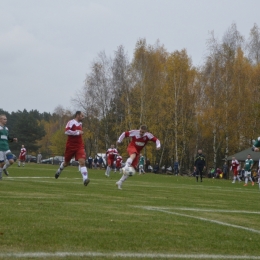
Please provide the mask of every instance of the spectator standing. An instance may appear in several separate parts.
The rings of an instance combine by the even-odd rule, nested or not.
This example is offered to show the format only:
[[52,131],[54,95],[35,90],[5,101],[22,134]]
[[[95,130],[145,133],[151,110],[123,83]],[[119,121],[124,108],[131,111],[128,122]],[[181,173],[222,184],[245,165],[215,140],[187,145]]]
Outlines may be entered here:
[[99,169],[101,170],[103,166],[103,160],[102,155],[97,157],[100,157],[98,159]]
[[90,155],[88,158],[88,168],[91,169],[92,169],[92,165],[93,159]]
[[174,173],[177,177],[179,173],[179,163],[177,159],[174,163]]
[[93,161],[94,163],[94,169],[97,169],[98,159],[96,155]]
[[40,152],[40,150],[37,156],[37,163],[41,163],[42,158],[42,154]]
[[202,151],[203,150],[199,149],[195,159],[194,165],[194,169],[196,172],[196,179],[198,183],[198,179],[200,175],[200,179],[202,183],[202,179],[203,171],[206,167],[206,161],[205,157],[202,153]]
[[228,166],[226,161],[225,160],[223,167],[223,177],[226,178],[227,178],[228,174]]

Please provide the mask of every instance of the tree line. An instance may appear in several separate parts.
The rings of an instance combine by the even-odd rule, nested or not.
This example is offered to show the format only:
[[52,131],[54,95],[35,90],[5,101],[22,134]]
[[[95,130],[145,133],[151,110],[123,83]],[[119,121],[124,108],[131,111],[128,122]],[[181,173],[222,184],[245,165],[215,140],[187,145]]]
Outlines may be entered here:
[[[258,136],[260,108],[259,104],[260,74],[260,29],[255,23],[247,39],[238,32],[236,24],[232,24],[223,35],[222,40],[218,40],[212,32],[207,42],[207,54],[202,65],[197,67],[192,65],[192,60],[185,49],[170,52],[158,41],[152,45],[147,44],[146,39],[138,39],[131,62],[123,46],[119,46],[112,57],[108,57],[104,52],[100,52],[91,64],[90,72],[86,76],[84,87],[76,92],[72,102],[75,108],[84,112],[86,116],[84,123],[84,137],[87,154],[93,156],[99,152],[105,152],[110,145],[115,143],[118,137],[123,131],[139,128],[141,124],[146,124],[151,132],[160,139],[162,146],[161,151],[156,151],[153,144],[148,145],[144,151],[145,156],[150,159],[153,163],[157,162],[161,165],[169,165],[178,160],[183,171],[187,171],[192,167],[195,154],[201,148],[206,155],[208,167],[222,167],[224,158],[252,145],[252,140]],[[63,154],[66,140],[64,133],[64,128],[67,121],[72,118],[75,111],[68,111],[59,105],[52,114],[25,110],[10,114],[9,126],[13,133],[22,133],[22,139],[30,143],[30,149],[36,152],[39,148],[44,153]],[[127,157],[126,151],[127,141],[118,148],[123,157]],[[35,133],[28,135],[29,127]]]

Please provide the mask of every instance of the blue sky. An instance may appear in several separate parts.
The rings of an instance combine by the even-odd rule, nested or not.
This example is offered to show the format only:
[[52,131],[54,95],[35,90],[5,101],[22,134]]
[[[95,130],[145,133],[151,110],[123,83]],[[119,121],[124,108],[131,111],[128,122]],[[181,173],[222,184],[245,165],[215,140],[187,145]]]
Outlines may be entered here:
[[213,31],[216,37],[220,40],[232,23],[236,23],[238,31],[247,38],[255,22],[260,27],[260,0],[254,0],[21,0],[0,0],[0,77],[1,97],[0,108],[9,112],[26,109],[36,109],[41,112],[53,112],[56,107],[60,105],[65,108],[74,109],[70,101],[75,96],[75,92],[81,89],[91,64],[100,51],[104,51],[108,56],[112,56],[119,45],[123,45],[131,60],[137,39],[146,38],[148,44],[154,44],[158,39],[169,52],[186,48],[195,66],[202,64],[207,51],[206,41],[210,37],[209,33]]

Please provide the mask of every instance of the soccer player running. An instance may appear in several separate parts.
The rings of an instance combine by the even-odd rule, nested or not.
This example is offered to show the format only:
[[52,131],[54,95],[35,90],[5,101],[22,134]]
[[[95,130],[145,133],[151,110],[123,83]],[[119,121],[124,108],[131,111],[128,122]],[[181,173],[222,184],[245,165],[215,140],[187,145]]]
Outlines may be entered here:
[[14,163],[13,156],[9,148],[9,142],[16,142],[19,140],[16,138],[11,138],[9,135],[9,131],[7,127],[6,126],[7,122],[7,118],[6,115],[2,114],[0,116],[0,180],[2,180],[2,172],[3,172],[8,176],[9,174],[7,170],[8,167]]
[[254,163],[253,159],[252,159],[250,154],[248,154],[247,159],[246,158],[244,167],[245,171],[245,184],[242,186],[247,186],[248,184],[248,178],[251,182],[253,187],[254,185],[254,183],[251,176],[251,171]]
[[161,146],[159,139],[155,137],[152,133],[149,133],[146,125],[141,125],[140,129],[138,130],[133,130],[127,131],[122,133],[118,139],[117,144],[118,144],[122,143],[123,139],[127,137],[131,137],[131,141],[128,146],[127,151],[129,155],[129,158],[127,159],[125,167],[123,169],[123,174],[119,181],[115,183],[118,187],[118,189],[122,189],[122,184],[131,174],[129,171],[129,167],[132,167],[131,166],[136,169],[137,165],[138,165],[140,153],[141,151],[149,141],[153,141],[156,145],[156,149],[158,150],[162,147]]
[[233,172],[233,179],[232,183],[234,184],[236,182],[236,178],[240,183],[241,180],[238,174],[238,169],[240,164],[239,163],[236,159],[235,157],[232,157],[231,165],[230,170],[234,171]]
[[22,166],[24,167],[25,166],[26,156],[26,148],[24,146],[23,144],[20,152],[19,157],[18,167],[20,167],[22,161]]
[[108,149],[106,153],[107,164],[106,173],[105,171],[105,176],[110,177],[110,172],[113,167],[114,162],[115,158],[118,154],[118,152],[114,145],[112,143],[111,148]]
[[198,153],[195,159],[194,166],[194,172],[196,172],[196,179],[198,183],[198,178],[200,175],[201,183],[202,181],[202,177],[203,171],[206,167],[206,162],[205,157],[202,153],[202,150],[200,149],[199,148]]
[[65,153],[64,159],[65,158],[64,162],[62,162],[55,175],[56,180],[60,175],[61,173],[64,168],[70,165],[70,162],[73,157],[75,157],[75,160],[79,162],[80,170],[81,173],[83,178],[83,183],[86,187],[88,185],[90,181],[88,177],[88,173],[85,162],[86,158],[86,154],[85,152],[84,145],[82,137],[83,133],[82,128],[82,120],[84,119],[84,115],[81,111],[77,111],[74,118],[68,122],[65,128],[65,134],[67,135],[67,139]]

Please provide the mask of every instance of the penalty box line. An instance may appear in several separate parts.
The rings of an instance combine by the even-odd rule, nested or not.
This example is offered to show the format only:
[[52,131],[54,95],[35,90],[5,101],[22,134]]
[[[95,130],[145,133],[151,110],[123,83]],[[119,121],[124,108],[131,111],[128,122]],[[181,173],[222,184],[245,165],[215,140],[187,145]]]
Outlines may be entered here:
[[213,223],[230,227],[241,229],[255,233],[260,234],[260,231],[258,230],[253,229],[237,225],[231,224],[224,222],[221,221],[208,219],[200,217],[188,215],[181,213],[174,212],[163,209],[161,209],[157,207],[141,206],[137,206],[137,207],[152,211],[156,211],[165,213],[179,216],[186,217],[208,222]]

